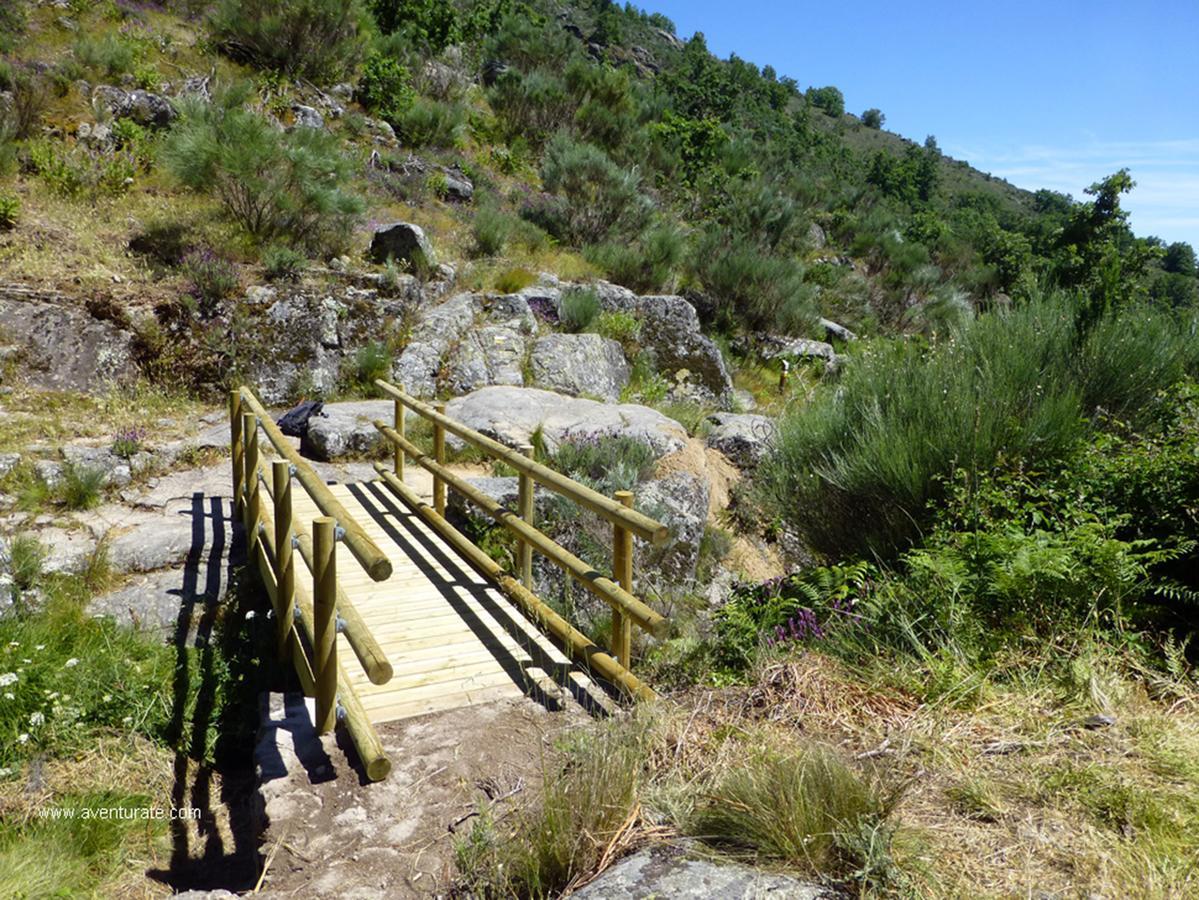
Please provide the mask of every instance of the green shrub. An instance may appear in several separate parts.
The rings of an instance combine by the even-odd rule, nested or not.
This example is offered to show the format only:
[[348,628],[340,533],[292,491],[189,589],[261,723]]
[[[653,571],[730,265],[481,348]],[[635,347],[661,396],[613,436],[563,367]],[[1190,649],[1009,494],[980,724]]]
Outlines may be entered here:
[[650,474],[655,460],[654,451],[641,441],[625,436],[602,435],[592,439],[580,439],[565,441],[556,448],[552,455],[553,467],[572,478],[590,485],[595,489],[608,495],[620,490],[630,490]]
[[604,311],[595,316],[584,329],[616,341],[626,346],[634,345],[640,336],[640,322],[638,318],[630,313],[622,311]]
[[707,789],[689,829],[713,842],[739,847],[770,858],[788,862],[814,874],[851,877],[858,881],[884,883],[896,876],[889,850],[893,827],[887,823],[899,799],[899,791],[887,789],[872,778],[857,773],[832,749],[816,746],[785,753],[749,743],[744,754]]
[[496,256],[502,254],[513,231],[514,225],[513,218],[494,205],[481,205],[472,220],[472,234],[474,242],[472,250],[474,255],[483,257]]
[[[1084,418],[1106,409],[1134,410],[1133,423],[1152,424],[1161,406],[1150,398],[1180,377],[1189,350],[1185,328],[1160,311],[1130,309],[1096,325],[1080,347],[1070,298],[1049,296],[1008,313],[990,312],[927,352],[915,342],[877,346],[852,358],[840,385],[784,417],[776,453],[758,474],[774,513],[799,524],[798,510],[820,509],[820,516],[802,516],[802,529],[819,550],[833,554],[852,552],[890,556],[914,540],[929,517],[928,504],[944,495],[944,480],[957,470],[981,474],[1004,460],[1032,466],[1051,464],[1064,458],[1089,431]],[[1119,354],[1131,346],[1151,355],[1145,360]],[[1137,335],[1154,335],[1152,347]]]
[[586,329],[601,312],[600,300],[595,290],[591,288],[573,288],[562,292],[559,317],[562,327],[571,332],[580,332]]
[[138,45],[116,34],[109,33],[99,37],[83,36],[74,45],[74,55],[80,64],[107,77],[112,78],[132,72],[139,57]]
[[220,0],[208,19],[214,40],[230,57],[267,69],[274,69],[290,76],[307,78],[322,84],[327,84],[351,72],[359,60],[364,43],[363,30],[365,12],[359,0]]
[[396,132],[405,144],[415,146],[452,147],[460,144],[467,119],[467,110],[461,104],[418,97],[391,120]]
[[541,146],[550,135],[570,123],[573,112],[573,101],[562,78],[552,72],[539,69],[527,73],[511,70],[503,74],[488,92],[489,103],[502,124],[502,132],[513,142],[518,138],[535,146]]
[[641,191],[639,177],[635,171],[622,169],[600,148],[559,135],[548,144],[542,163],[542,178],[546,190],[558,194],[557,202],[535,212],[532,219],[556,237],[579,246],[601,242],[610,238],[639,234],[647,223],[652,207]]
[[53,143],[44,140],[30,143],[27,147],[28,164],[55,194],[69,198],[95,202],[103,198],[118,196],[128,190],[136,171],[132,157],[127,153],[98,154],[76,147],[65,152]]
[[236,291],[240,285],[237,269],[232,263],[208,250],[192,252],[183,260],[182,270],[190,282],[190,292],[197,302],[201,311],[206,315],[214,313],[218,304]]
[[32,137],[36,131],[49,100],[46,81],[34,73],[23,69],[12,70],[11,97],[7,103],[0,107],[0,142],[7,140],[22,140]]
[[265,277],[271,281],[298,281],[307,267],[307,259],[303,254],[287,246],[271,246],[265,251],[262,258]]
[[349,373],[350,387],[361,390],[370,390],[377,379],[391,379],[393,360],[391,351],[384,342],[370,342],[358,349],[354,355]]
[[285,240],[300,247],[320,247],[325,251],[344,242],[361,210],[363,201],[346,189],[351,176],[351,164],[341,153],[338,139],[324,130],[303,128],[286,133],[280,132],[261,116],[240,106],[236,94],[217,104],[186,104],[181,122],[173,128],[162,152],[168,168],[190,189],[215,192],[233,219],[252,236],[261,241]]
[[0,194],[0,231],[5,231],[10,230],[16,226],[20,213],[20,204],[19,200],[16,196],[8,194]]
[[693,252],[691,268],[707,293],[713,297],[716,305],[716,327],[731,333],[741,329],[777,330],[787,334],[813,333],[817,312],[814,287],[804,283],[804,268],[796,259],[767,252],[752,244],[730,245],[728,234],[712,227],[704,233]]
[[56,491],[59,500],[68,510],[89,510],[100,504],[107,479],[106,473],[101,469],[87,467],[68,463],[63,465],[61,479]]
[[364,107],[393,124],[413,102],[416,96],[412,88],[409,71],[395,57],[374,51],[367,57],[357,88],[357,98]]
[[685,244],[682,232],[674,226],[665,224],[648,229],[632,241],[614,241],[586,248],[585,255],[588,260],[603,270],[610,280],[642,293],[650,292],[669,288],[684,256]]
[[505,271],[496,277],[494,284],[496,290],[503,294],[515,293],[536,283],[537,276],[529,270],[522,268],[514,268]]

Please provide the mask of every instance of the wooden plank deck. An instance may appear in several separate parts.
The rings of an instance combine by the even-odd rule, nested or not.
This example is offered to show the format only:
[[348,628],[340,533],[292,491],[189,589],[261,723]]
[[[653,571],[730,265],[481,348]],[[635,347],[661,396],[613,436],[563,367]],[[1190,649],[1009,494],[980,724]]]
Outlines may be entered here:
[[[338,550],[338,581],[393,665],[394,675],[386,685],[370,683],[344,636],[338,635],[338,656],[371,721],[376,724],[526,694],[553,708],[578,702],[590,709],[612,707],[608,695],[512,604],[502,592],[468,566],[454,550],[378,482],[329,485],[332,492],[393,563],[393,574],[386,582],[373,582],[348,550]],[[293,490],[294,518],[308,526],[321,513],[303,490]],[[297,578],[311,579],[311,574],[297,553]]]

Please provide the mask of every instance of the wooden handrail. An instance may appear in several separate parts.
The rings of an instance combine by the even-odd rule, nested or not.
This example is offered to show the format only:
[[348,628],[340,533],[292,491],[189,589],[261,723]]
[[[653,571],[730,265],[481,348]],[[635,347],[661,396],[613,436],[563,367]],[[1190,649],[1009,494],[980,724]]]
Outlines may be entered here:
[[377,379],[375,384],[382,391],[436,425],[509,465],[518,472],[527,476],[613,523],[620,525],[653,544],[660,545],[667,541],[670,533],[665,525],[633,509],[627,507],[523,455],[432,408],[386,381]]
[[[581,584],[654,636],[661,636],[669,629],[667,620],[619,585],[599,572],[540,531],[507,509],[462,478],[423,454],[417,447],[381,422],[375,422],[376,427],[391,442],[405,451],[419,465],[435,475],[571,575]],[[380,475],[390,474],[383,465],[376,463],[375,468]]]
[[[393,677],[393,667],[352,601],[339,582],[336,587],[336,600],[338,612],[344,623],[343,633],[371,682],[379,685],[387,683]],[[310,573],[315,572],[315,558],[312,532],[301,520],[294,519],[292,526],[300,554]],[[277,504],[278,496],[271,479],[267,478],[263,462],[259,462],[259,477],[261,486],[266,488],[268,494]]]
[[243,413],[247,408],[257,417],[259,425],[279,454],[295,466],[295,476],[324,515],[334,518],[344,533],[345,545],[374,581],[385,581],[392,573],[392,565],[389,559],[335,497],[314,470],[286,440],[270,415],[249,389],[243,385],[240,390]]
[[656,696],[653,690],[641,681],[630,671],[538,598],[535,594],[506,572],[501,565],[487,555],[393,474],[382,467],[376,466],[384,482],[393,493],[427,523],[470,564],[485,577],[492,580],[536,622],[544,627],[560,640],[571,655],[582,658],[592,670],[636,699],[649,700]]

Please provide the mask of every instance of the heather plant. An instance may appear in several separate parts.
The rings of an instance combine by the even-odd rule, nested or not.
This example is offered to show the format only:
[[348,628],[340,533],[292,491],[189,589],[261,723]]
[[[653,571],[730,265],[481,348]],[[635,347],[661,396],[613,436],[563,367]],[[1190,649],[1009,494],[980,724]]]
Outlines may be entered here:
[[129,460],[143,449],[143,445],[146,435],[145,429],[138,427],[130,427],[119,432],[115,435],[110,446],[110,451],[115,455],[124,459]]
[[181,269],[190,282],[190,294],[194,298],[203,314],[211,315],[221,301],[232,295],[239,285],[238,273],[233,263],[206,249],[188,254],[182,262]]
[[563,292],[561,299],[559,318],[561,324],[567,331],[578,332],[585,330],[601,312],[601,304],[598,296],[593,288],[573,288]]

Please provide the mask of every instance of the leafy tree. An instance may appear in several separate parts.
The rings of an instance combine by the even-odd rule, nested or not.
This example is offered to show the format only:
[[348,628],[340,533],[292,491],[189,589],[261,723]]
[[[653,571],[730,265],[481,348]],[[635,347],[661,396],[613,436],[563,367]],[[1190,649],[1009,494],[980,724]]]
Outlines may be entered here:
[[357,95],[359,100],[367,109],[393,124],[414,101],[415,94],[411,86],[409,72],[395,57],[373,51],[368,57],[358,84]]
[[874,129],[881,129],[885,121],[885,115],[877,108],[866,109],[861,116],[862,123],[867,127]]
[[1162,265],[1166,272],[1190,276],[1196,276],[1196,257],[1194,249],[1188,242],[1173,242],[1166,248]]
[[818,87],[809,89],[806,96],[809,102],[816,107],[822,110],[829,116],[838,117],[844,115],[845,110],[843,94],[839,89],[833,86]]

